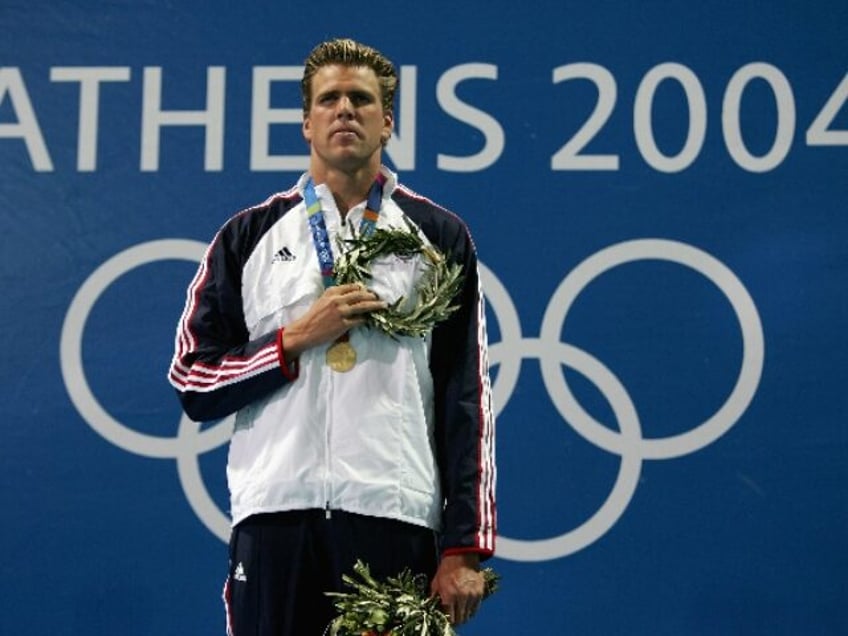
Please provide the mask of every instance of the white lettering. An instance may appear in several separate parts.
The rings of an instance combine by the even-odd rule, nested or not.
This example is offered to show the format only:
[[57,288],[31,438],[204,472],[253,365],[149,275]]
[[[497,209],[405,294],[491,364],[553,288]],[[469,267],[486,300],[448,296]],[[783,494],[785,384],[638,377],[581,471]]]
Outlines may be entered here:
[[39,172],[53,172],[53,164],[50,157],[39,125],[19,69],[15,67],[0,67],[0,105],[8,93],[12,108],[17,119],[17,123],[0,123],[0,138],[19,138],[24,140],[34,169]]
[[[760,173],[774,169],[784,160],[790,149],[795,130],[796,113],[793,93],[788,81],[781,71],[772,65],[761,63],[751,63],[739,69],[732,77],[725,92],[722,114],[722,121],[725,143],[730,155],[739,166],[748,171]],[[751,154],[746,147],[741,133],[740,120],[741,99],[745,89],[751,80],[757,78],[764,79],[770,86],[775,96],[777,109],[777,129],[772,147],[765,155],[758,157]]]
[[848,130],[831,130],[830,128],[840,110],[848,101],[848,73],[846,73],[839,85],[811,124],[806,134],[806,144],[812,146],[848,145]]
[[553,72],[553,84],[575,79],[589,79],[598,89],[598,99],[592,113],[580,129],[551,159],[551,170],[606,170],[617,171],[619,167],[619,156],[615,154],[586,155],[580,153],[598,133],[612,114],[617,98],[617,88],[615,79],[611,72],[602,66],[590,63],[573,63],[556,68]]
[[263,66],[253,68],[253,91],[251,135],[250,167],[252,171],[305,171],[309,164],[309,154],[291,155],[270,155],[270,126],[274,124],[296,124],[302,127],[303,115],[299,90],[291,92],[297,96],[298,108],[272,108],[270,104],[271,100],[271,83],[278,81],[293,81],[300,82],[304,69],[299,66]]
[[[653,68],[644,77],[637,90],[634,108],[634,131],[637,145],[644,159],[654,168],[662,172],[671,173],[679,172],[689,167],[696,159],[702,149],[706,134],[707,123],[705,94],[697,77],[688,67],[675,63],[664,63]],[[659,84],[668,79],[676,80],[683,87],[688,107],[689,123],[686,142],[680,152],[674,156],[664,155],[656,145],[653,128],[652,113],[653,100]]]
[[207,67],[207,97],[205,110],[187,111],[165,111],[161,109],[162,77],[161,67],[146,67],[144,71],[144,93],[142,122],[141,171],[157,171],[159,166],[159,153],[160,131],[163,126],[203,126],[205,130],[205,146],[204,167],[206,171],[220,171],[223,167],[225,81],[226,68],[222,67]]
[[395,127],[390,140],[386,147],[386,152],[394,164],[397,170],[405,170],[410,171],[415,169],[417,83],[417,66],[402,66],[400,70],[399,85],[401,89],[395,98],[398,102],[395,115],[399,115],[400,123],[400,130],[398,130],[398,117],[395,118]]
[[466,157],[438,154],[437,159],[437,167],[445,171],[462,172],[470,172],[483,170],[494,164],[500,156],[504,148],[505,142],[504,132],[498,121],[487,113],[463,102],[456,96],[455,89],[460,82],[469,78],[497,79],[497,66],[489,64],[469,63],[451,68],[442,75],[437,84],[437,100],[445,112],[459,120],[476,128],[482,132],[485,138],[485,145],[477,154]]
[[[794,140],[797,125],[796,98],[789,80],[779,68],[760,61],[738,68],[724,90],[721,115],[722,135],[728,154],[739,168],[756,173],[771,171],[786,160]],[[680,63],[668,62],[652,67],[640,81],[633,100],[632,121],[636,145],[646,164],[660,172],[673,173],[688,169],[701,154],[707,134],[707,105],[703,85],[695,72]],[[299,172],[309,168],[309,151],[301,135],[303,116],[299,86],[302,66],[260,66],[252,68],[252,94],[239,96],[251,101],[250,126],[249,170]],[[204,170],[223,171],[225,145],[226,67],[207,66],[204,110],[167,110],[162,105],[163,67],[143,67],[141,128],[130,132],[139,134],[141,171],[159,171],[163,126],[201,127],[205,135]],[[494,116],[459,97],[461,82],[471,79],[498,80],[499,68],[491,63],[467,63],[451,67],[441,74],[434,89],[441,113],[471,128],[456,136],[477,142],[482,147],[465,155],[437,153],[435,169],[451,172],[482,172],[495,165],[505,149],[505,130]],[[587,61],[556,66],[552,73],[553,86],[576,80],[588,80],[598,92],[592,111],[548,160],[551,171],[619,171],[621,155],[593,153],[590,149],[608,125],[619,103],[616,77],[605,67]],[[98,168],[100,115],[107,106],[100,101],[104,83],[128,82],[138,74],[127,66],[56,66],[48,71],[51,83],[78,83],[79,117],[77,127],[76,169],[80,172],[95,172]],[[30,93],[19,67],[0,67],[0,105],[4,106],[0,129],[0,139],[21,139],[35,172],[50,172],[55,169],[34,107],[40,102],[55,105],[62,95]],[[418,106],[418,65],[399,66],[400,89],[395,106],[394,128],[383,154],[398,171],[413,171],[417,168]],[[806,130],[806,146],[848,146],[848,130],[837,121],[848,103],[848,73],[839,82]],[[754,154],[746,143],[743,127],[770,125],[760,117],[742,120],[741,109],[751,82],[764,80],[776,103],[776,120],[768,150]],[[685,137],[676,153],[658,148],[657,139],[671,123],[652,116],[659,88],[667,79],[683,88]],[[48,111],[57,119],[47,129],[71,129],[64,117],[73,109],[61,101]],[[440,112],[429,114],[422,134],[434,135]],[[281,131],[288,134],[286,143],[297,147],[273,152]],[[112,106],[134,113],[136,103]],[[485,94],[489,85],[477,85],[476,95]]]
[[50,79],[54,82],[80,82],[80,88],[77,160],[77,169],[81,172],[91,172],[96,170],[99,111],[99,88],[101,82],[117,82],[130,81],[130,67],[53,67],[50,73]]

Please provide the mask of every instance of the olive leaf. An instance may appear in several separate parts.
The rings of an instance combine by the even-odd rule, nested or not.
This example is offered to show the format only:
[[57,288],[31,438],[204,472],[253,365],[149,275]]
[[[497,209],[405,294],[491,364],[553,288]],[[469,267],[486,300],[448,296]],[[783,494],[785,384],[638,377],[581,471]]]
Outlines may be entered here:
[[[343,575],[342,580],[353,591],[349,592],[327,592],[327,596],[335,598],[334,604],[338,614],[328,627],[330,636],[361,636],[366,633],[375,636],[456,636],[448,617],[442,609],[438,597],[429,594],[427,578],[423,575],[413,575],[409,569],[405,569],[398,575],[381,581],[372,576],[369,567],[358,559],[353,567],[354,576]],[[500,578],[490,567],[480,571],[484,579],[484,599],[497,591]]]
[[351,225],[351,239],[338,239],[340,254],[335,261],[334,276],[337,284],[356,283],[366,285],[371,278],[370,265],[377,258],[390,255],[406,258],[421,254],[426,268],[416,287],[416,304],[409,311],[400,311],[406,298],[402,297],[385,309],[373,312],[368,317],[366,323],[392,336],[424,336],[438,323],[450,317],[459,307],[455,299],[463,283],[462,265],[452,262],[434,246],[426,245],[410,221],[404,217],[408,229],[388,228],[377,228],[371,234],[359,233]]

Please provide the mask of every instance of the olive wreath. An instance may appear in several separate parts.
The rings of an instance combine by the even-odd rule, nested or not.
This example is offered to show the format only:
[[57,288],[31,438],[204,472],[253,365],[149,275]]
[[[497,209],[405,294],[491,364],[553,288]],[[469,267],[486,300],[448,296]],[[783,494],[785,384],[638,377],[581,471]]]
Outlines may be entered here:
[[[351,592],[325,592],[327,596],[333,598],[337,614],[323,634],[331,636],[457,636],[451,625],[438,597],[430,594],[425,576],[412,574],[408,567],[395,577],[378,579],[371,574],[370,569],[363,561],[357,560],[353,568],[355,576],[345,574],[341,577],[345,585],[351,588]],[[491,568],[480,570],[484,583],[484,600],[498,590],[501,576]]]
[[337,284],[356,283],[366,285],[371,278],[370,265],[377,258],[392,254],[404,259],[422,254],[427,266],[416,288],[417,298],[415,306],[407,313],[399,310],[406,297],[399,298],[385,309],[370,313],[366,323],[392,336],[424,336],[438,323],[448,318],[460,306],[453,301],[463,282],[462,267],[459,263],[450,263],[444,254],[431,245],[426,245],[411,222],[404,217],[407,228],[377,228],[371,233],[358,232],[351,226],[351,238],[339,240],[339,253],[334,266],[334,277]]

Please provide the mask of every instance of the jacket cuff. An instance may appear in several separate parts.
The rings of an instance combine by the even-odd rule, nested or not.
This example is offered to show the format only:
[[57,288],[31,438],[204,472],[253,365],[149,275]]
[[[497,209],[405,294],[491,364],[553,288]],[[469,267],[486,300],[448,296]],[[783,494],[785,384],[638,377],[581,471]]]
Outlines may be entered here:
[[299,375],[299,358],[295,358],[290,364],[286,362],[285,353],[283,342],[283,335],[286,327],[281,327],[278,331],[276,340],[277,348],[277,353],[280,367],[283,374],[289,381],[293,381],[297,379]]
[[481,562],[493,556],[495,551],[472,547],[455,547],[453,548],[445,548],[442,552],[442,557],[446,556],[466,554],[473,553],[478,554]]

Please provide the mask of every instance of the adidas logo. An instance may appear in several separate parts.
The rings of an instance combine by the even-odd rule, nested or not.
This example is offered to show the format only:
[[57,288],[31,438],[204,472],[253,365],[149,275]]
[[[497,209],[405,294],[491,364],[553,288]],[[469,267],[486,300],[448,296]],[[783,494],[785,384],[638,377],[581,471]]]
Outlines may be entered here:
[[297,258],[290,250],[287,246],[276,252],[272,260],[272,263],[289,262],[293,261]]
[[235,581],[246,582],[247,579],[242,562],[239,562],[233,574],[233,578]]

